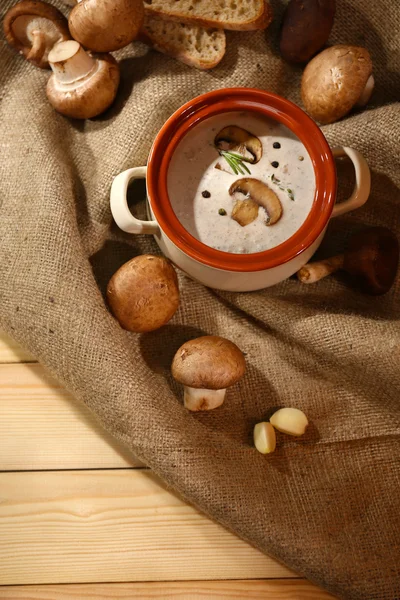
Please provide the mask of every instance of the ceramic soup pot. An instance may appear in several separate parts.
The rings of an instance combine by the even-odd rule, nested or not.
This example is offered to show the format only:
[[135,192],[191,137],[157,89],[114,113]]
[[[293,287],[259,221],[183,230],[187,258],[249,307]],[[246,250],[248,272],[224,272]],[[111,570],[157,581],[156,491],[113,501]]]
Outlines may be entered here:
[[[231,291],[250,291],[269,287],[289,277],[307,263],[320,245],[330,219],[362,206],[368,198],[370,191],[370,172],[366,161],[358,151],[347,147],[330,148],[322,132],[312,119],[296,105],[284,98],[269,92],[249,88],[218,89],[202,95],[186,103],[169,118],[158,133],[151,149],[147,166],[131,168],[117,175],[112,183],[110,200],[112,214],[117,224],[123,231],[134,234],[148,234],[153,235],[163,254],[189,276],[209,287]],[[170,160],[179,142],[196,125],[208,118],[232,111],[255,112],[282,123],[297,136],[305,147],[312,162],[315,176],[315,194],[311,209],[304,222],[294,234],[276,247],[257,253],[239,254],[220,251],[204,244],[189,233],[178,220],[171,206],[167,188],[167,177]],[[348,156],[354,166],[356,183],[350,198],[336,205],[337,179],[334,158]],[[146,178],[148,221],[139,220],[130,212],[127,202],[127,190],[130,180]]]

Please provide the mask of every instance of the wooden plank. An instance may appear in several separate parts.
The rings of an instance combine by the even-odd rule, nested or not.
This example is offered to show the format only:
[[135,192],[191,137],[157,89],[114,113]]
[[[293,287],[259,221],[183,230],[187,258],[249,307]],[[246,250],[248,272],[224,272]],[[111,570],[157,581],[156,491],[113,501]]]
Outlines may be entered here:
[[263,554],[220,526],[205,517],[163,487],[157,477],[148,470],[127,470],[5,473],[0,474],[0,584],[28,584],[130,581],[228,579],[286,577],[296,577],[293,572]]
[[304,580],[259,580],[184,582],[152,582],[101,584],[84,584],[10,587],[0,589],[0,599],[5,600],[110,600],[114,599],[123,600],[137,599],[182,600],[201,600],[206,599],[241,600],[245,599],[262,600],[334,600],[333,596]]
[[35,362],[35,358],[21,347],[21,346],[5,333],[0,332],[0,363],[7,363],[30,362]]
[[119,468],[140,466],[139,462],[121,445],[98,425],[92,413],[81,403],[73,399],[56,381],[46,374],[42,366],[37,364],[0,364],[0,470],[35,470],[54,469]]

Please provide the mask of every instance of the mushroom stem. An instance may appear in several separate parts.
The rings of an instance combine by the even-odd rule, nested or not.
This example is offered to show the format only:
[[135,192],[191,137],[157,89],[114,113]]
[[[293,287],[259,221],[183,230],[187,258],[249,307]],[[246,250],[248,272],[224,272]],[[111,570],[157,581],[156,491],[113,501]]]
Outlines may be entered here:
[[50,52],[48,58],[51,68],[54,73],[56,78],[60,83],[67,84],[73,83],[84,78],[92,71],[96,68],[97,61],[86,53],[79,43],[74,40],[69,40],[56,44]]
[[184,390],[184,405],[188,410],[195,411],[200,411],[211,410],[216,408],[223,404],[225,396],[226,389],[212,390],[201,388],[193,388],[185,385]]
[[368,102],[372,94],[374,88],[374,84],[375,84],[373,75],[371,74],[368,79],[359,99],[358,100],[356,104],[357,107],[361,107],[365,106]]
[[344,260],[344,255],[342,254],[324,260],[318,261],[304,265],[297,273],[297,276],[300,281],[307,284],[314,283],[336,271],[343,268]]
[[47,44],[46,40],[46,36],[40,30],[36,30],[31,32],[32,40],[32,47],[26,57],[28,60],[34,63],[40,63],[41,60],[46,50]]

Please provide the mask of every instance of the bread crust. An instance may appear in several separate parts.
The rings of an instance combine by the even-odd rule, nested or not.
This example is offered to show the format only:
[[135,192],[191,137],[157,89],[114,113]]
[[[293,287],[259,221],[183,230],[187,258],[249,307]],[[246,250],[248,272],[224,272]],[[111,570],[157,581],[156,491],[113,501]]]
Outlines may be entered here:
[[182,12],[176,12],[172,13],[158,8],[154,8],[154,6],[145,4],[145,13],[160,16],[172,21],[177,21],[193,25],[197,25],[206,28],[216,28],[229,30],[244,31],[261,30],[266,28],[271,23],[273,16],[272,8],[266,0],[260,3],[260,9],[257,15],[251,19],[237,23],[224,22],[218,19],[206,19],[200,16],[188,15]]

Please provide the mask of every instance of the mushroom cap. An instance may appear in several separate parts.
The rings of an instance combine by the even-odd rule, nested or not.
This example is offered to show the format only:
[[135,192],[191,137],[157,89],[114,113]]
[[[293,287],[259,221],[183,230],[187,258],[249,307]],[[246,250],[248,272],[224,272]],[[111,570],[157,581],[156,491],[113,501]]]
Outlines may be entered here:
[[82,0],[71,11],[68,22],[70,31],[73,38],[81,43],[84,47],[97,52],[109,52],[117,50],[126,46],[133,41],[138,34],[144,19],[144,6],[142,0]]
[[171,368],[173,377],[182,384],[189,387],[214,390],[223,389],[233,385],[244,375],[246,366],[243,354],[233,342],[218,336],[203,336],[184,343],[175,354]]
[[[68,24],[66,19],[58,9],[40,0],[22,0],[9,9],[4,18],[3,25],[5,37],[8,43],[27,59],[40,68],[49,68],[48,58],[48,54],[52,47],[58,42],[67,40],[71,38],[68,28]],[[32,50],[33,42],[31,33],[38,30],[43,33],[44,37],[45,49],[43,55],[37,58],[28,56]]]
[[127,330],[137,332],[153,331],[163,326],[172,318],[179,306],[179,291],[177,275],[173,267],[165,258],[151,255],[140,255],[127,262],[112,276],[107,288],[107,298],[111,311],[122,327]]
[[308,113],[316,120],[323,124],[331,123],[341,118],[349,112],[361,97],[368,80],[372,73],[372,63],[369,53],[365,48],[346,45],[338,45],[326,49],[311,60],[306,67],[303,74],[301,86],[301,92],[303,103]]
[[355,278],[363,291],[372,295],[380,295],[386,293],[392,286],[396,276],[399,260],[399,243],[394,233],[390,230],[384,227],[372,227],[361,231],[352,237],[344,258],[344,269]]
[[97,68],[93,73],[89,73],[85,78],[75,83],[67,84],[58,81],[54,72],[48,80],[46,91],[48,99],[52,106],[60,113],[71,118],[84,119],[95,117],[105,111],[112,103],[115,98],[119,84],[120,76],[119,66],[113,57],[107,54],[92,55],[97,63]]
[[290,0],[284,14],[281,32],[280,45],[280,51],[284,59],[293,63],[305,63],[323,47],[328,39],[334,20],[336,5],[336,0]]

